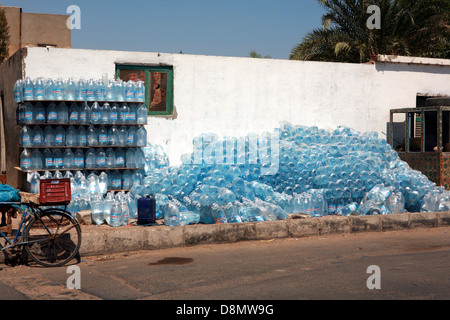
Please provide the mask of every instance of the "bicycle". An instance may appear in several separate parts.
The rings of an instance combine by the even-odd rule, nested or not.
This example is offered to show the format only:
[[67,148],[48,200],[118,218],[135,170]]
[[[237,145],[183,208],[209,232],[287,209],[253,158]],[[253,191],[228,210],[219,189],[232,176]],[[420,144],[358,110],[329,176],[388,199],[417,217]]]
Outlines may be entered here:
[[37,205],[33,203],[19,202],[0,202],[0,206],[5,210],[21,207],[20,208],[26,207],[22,216],[18,229],[15,234],[10,240],[0,229],[0,236],[4,238],[6,247],[0,244],[1,251],[5,253],[8,258],[12,257],[19,250],[25,249],[26,254],[35,262],[46,267],[56,267],[65,265],[70,261],[75,258],[80,262],[79,251],[81,244],[81,228],[76,218],[72,217],[70,213],[63,209],[55,208],[42,209]]

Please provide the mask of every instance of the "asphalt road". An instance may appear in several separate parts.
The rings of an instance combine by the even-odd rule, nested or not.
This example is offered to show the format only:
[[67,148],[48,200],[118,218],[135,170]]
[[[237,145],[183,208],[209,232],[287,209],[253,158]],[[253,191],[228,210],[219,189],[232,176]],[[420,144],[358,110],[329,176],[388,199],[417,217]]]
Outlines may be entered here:
[[[70,272],[67,267],[47,268],[36,266],[0,266],[0,300],[35,300],[58,299],[81,300],[178,300],[182,301],[197,300],[344,300],[448,300],[450,296],[450,228],[440,228],[330,235],[314,237],[242,242],[229,244],[202,245],[184,248],[176,248],[91,257],[84,257],[82,262],[75,266],[80,268]],[[68,280],[71,287],[79,285],[79,289],[68,289]]]

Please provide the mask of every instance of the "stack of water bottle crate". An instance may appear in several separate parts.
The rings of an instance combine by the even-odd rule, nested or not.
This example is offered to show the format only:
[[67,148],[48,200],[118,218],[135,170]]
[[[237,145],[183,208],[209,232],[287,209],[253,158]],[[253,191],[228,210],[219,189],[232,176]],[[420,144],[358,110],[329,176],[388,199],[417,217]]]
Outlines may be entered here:
[[[104,185],[91,192],[104,195],[108,192],[128,192],[134,185],[142,183],[145,165],[143,147],[147,146],[147,132],[144,125],[147,125],[147,108],[145,102],[145,88],[142,82],[115,80],[107,81],[90,79],[89,81],[80,80],[44,79],[40,78],[34,79],[27,78],[16,82],[14,94],[17,105],[17,122],[21,127],[19,144],[23,148],[18,169],[27,174],[27,191],[38,193],[39,178],[73,178],[73,182],[87,181],[86,189],[82,193],[90,193],[89,178],[94,176],[97,185]],[[73,197],[82,195],[77,185],[72,185]]]

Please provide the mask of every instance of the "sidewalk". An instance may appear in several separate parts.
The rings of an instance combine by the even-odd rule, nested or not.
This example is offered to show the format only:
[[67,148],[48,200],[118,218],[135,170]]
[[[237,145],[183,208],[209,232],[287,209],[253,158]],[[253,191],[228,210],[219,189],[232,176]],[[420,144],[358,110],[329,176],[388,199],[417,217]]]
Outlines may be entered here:
[[244,223],[210,224],[202,224],[174,227],[164,226],[160,220],[157,226],[143,226],[135,225],[118,227],[114,228],[107,225],[99,226],[82,224],[82,244],[80,252],[81,256],[89,256],[143,250],[150,250],[174,247],[190,246],[200,244],[246,241],[251,240],[268,240],[278,238],[294,238],[341,233],[375,232],[415,228],[428,228],[450,226],[450,212],[440,212],[438,213],[411,213],[371,216],[329,216],[314,218],[299,214],[289,215],[286,220]]

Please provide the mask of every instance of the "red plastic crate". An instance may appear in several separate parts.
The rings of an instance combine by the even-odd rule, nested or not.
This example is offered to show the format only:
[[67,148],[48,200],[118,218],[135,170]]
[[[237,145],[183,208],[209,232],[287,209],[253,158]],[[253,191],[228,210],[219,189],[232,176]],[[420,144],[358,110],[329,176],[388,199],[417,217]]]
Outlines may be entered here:
[[61,179],[46,179],[40,180],[40,205],[66,205],[70,203],[71,199],[71,186],[69,178],[65,178]]

